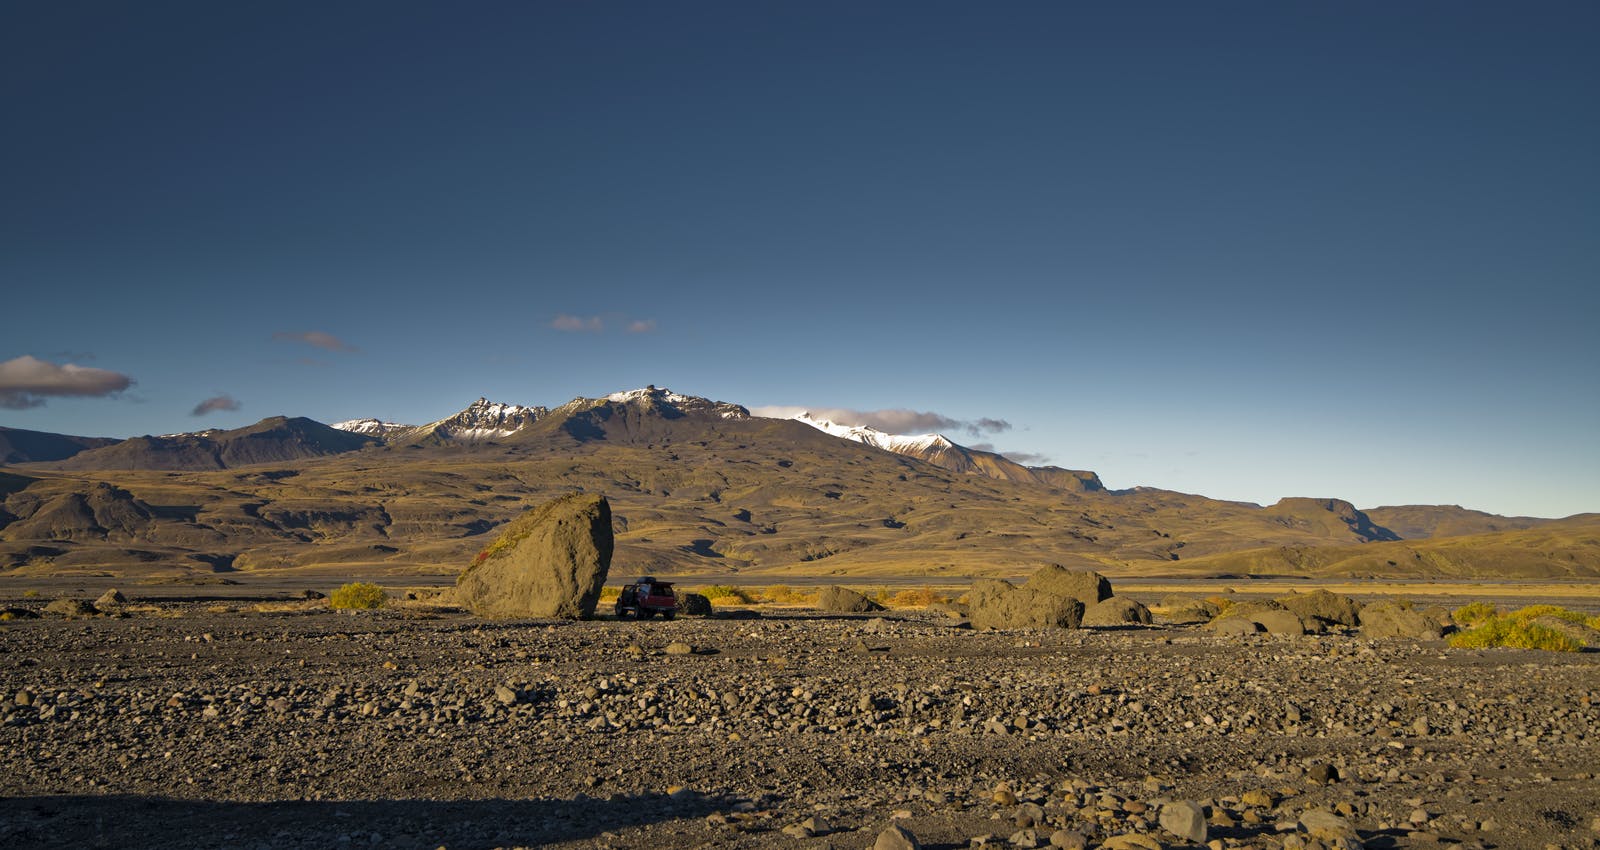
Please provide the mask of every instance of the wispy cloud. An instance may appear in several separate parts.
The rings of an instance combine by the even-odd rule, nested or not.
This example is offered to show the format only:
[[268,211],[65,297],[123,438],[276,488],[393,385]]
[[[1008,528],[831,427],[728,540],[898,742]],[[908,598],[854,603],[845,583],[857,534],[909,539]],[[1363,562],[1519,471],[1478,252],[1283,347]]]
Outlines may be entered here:
[[982,442],[972,444],[967,448],[999,454],[1012,461],[1026,465],[1036,465],[1049,461],[1049,456],[1039,453],[1016,451],[1001,451],[991,443]]
[[604,323],[599,316],[581,317],[562,313],[552,319],[549,326],[556,330],[567,332],[601,332],[604,328]]
[[657,324],[655,319],[632,320],[627,327],[628,333],[648,333],[656,330]]
[[281,331],[273,333],[273,339],[279,341],[299,342],[329,351],[340,352],[355,352],[359,349],[328,333],[320,331],[310,331],[298,332]]
[[1001,419],[986,417],[973,420],[959,419],[935,412],[904,409],[860,410],[853,409],[783,406],[767,406],[750,409],[755,415],[778,418],[789,418],[808,411],[812,417],[830,420],[841,424],[867,426],[892,434],[914,434],[932,432],[962,432],[976,436],[1012,429],[1011,423]]
[[236,411],[240,409],[241,403],[225,393],[204,400],[197,404],[191,412],[192,416],[199,417],[215,411]]
[[70,363],[60,364],[38,359],[28,354],[0,363],[0,408],[18,410],[44,406],[47,397],[56,396],[99,397],[110,396],[128,389],[134,382],[129,376],[109,370],[80,366]]

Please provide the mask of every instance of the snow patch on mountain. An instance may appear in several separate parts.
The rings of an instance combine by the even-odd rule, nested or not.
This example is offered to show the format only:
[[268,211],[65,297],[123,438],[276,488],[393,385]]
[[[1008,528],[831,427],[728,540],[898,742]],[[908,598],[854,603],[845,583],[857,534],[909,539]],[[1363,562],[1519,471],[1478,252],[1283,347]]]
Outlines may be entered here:
[[939,434],[907,435],[892,435],[870,426],[851,426],[812,416],[807,411],[792,417],[796,420],[829,434],[862,443],[899,454],[920,454],[938,449],[954,449],[957,445]]

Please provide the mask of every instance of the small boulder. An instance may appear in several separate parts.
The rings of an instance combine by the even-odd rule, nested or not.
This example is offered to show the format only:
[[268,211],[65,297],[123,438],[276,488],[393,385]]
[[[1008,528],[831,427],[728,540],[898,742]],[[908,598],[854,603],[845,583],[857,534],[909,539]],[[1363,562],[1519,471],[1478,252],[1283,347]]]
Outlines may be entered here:
[[611,513],[607,500],[601,495],[573,493],[532,509],[507,525],[500,537],[459,577],[455,591],[456,600],[480,616],[499,618],[516,617],[582,619],[592,618],[608,571],[614,547]]
[[95,607],[102,610],[119,606],[126,604],[128,600],[119,590],[112,588],[104,592],[94,603]]
[[1113,596],[1087,606],[1083,615],[1081,625],[1085,627],[1111,627],[1152,623],[1151,613],[1147,607],[1137,601],[1123,597]]
[[899,825],[892,825],[878,834],[871,850],[920,850],[921,846],[915,836],[910,831]]
[[1395,601],[1383,601],[1369,604],[1361,609],[1359,617],[1363,636],[1373,638],[1396,637],[1423,640],[1433,640],[1442,637],[1445,628],[1436,619],[1414,609],[1405,607]]
[[820,592],[817,606],[820,610],[831,613],[865,613],[885,610],[882,606],[860,593],[850,589],[838,586],[829,586]]
[[1159,822],[1162,828],[1171,833],[1192,843],[1206,843],[1208,828],[1203,808],[1197,803],[1192,801],[1177,801],[1162,806],[1159,815]]
[[1210,623],[1208,628],[1220,635],[1229,635],[1233,636],[1258,634],[1264,629],[1256,622],[1248,617],[1230,615],[1217,618]]
[[51,601],[43,610],[48,613],[70,618],[94,616],[100,612],[94,605],[85,600],[66,598]]
[[1284,635],[1303,635],[1307,633],[1306,625],[1299,615],[1289,610],[1266,610],[1248,616],[1269,634]]
[[1304,619],[1307,625],[1356,627],[1359,623],[1359,606],[1351,597],[1334,594],[1324,589],[1319,589],[1309,593],[1292,595],[1278,598],[1276,602]]

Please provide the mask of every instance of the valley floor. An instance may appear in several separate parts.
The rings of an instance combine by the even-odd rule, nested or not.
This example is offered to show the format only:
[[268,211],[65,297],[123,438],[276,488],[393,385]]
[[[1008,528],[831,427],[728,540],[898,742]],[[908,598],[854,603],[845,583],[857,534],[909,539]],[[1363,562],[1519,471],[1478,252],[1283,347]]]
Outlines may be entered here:
[[[1208,842],[1218,847],[1592,847],[1600,837],[1600,655],[1448,649],[1443,643],[1363,640],[1353,635],[1229,638],[1182,627],[975,633],[930,615],[894,611],[879,618],[782,612],[667,622],[489,622],[445,611],[259,611],[213,601],[148,604],[125,618],[21,619],[0,623],[0,749],[9,755],[0,786],[0,844],[25,847],[236,848],[748,847],[867,848],[891,822],[906,826],[926,847],[1049,846],[1176,847]],[[1161,824],[1191,801],[1207,821],[1185,839]]]

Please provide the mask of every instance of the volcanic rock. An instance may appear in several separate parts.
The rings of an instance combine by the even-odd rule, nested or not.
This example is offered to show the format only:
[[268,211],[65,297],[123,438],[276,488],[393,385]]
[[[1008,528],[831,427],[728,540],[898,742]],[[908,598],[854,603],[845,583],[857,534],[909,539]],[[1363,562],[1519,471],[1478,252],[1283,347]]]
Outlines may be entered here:
[[1276,602],[1297,614],[1310,625],[1313,619],[1324,626],[1339,625],[1355,628],[1359,623],[1359,607],[1351,597],[1334,594],[1324,589],[1319,589],[1310,593],[1292,595],[1278,598]]
[[1099,573],[1090,571],[1071,571],[1059,565],[1052,564],[1043,567],[1030,576],[1024,586],[1029,591],[1078,600],[1087,606],[1112,597],[1113,593],[1109,580]]
[[707,596],[698,593],[686,593],[681,597],[682,613],[693,616],[712,616],[714,607]]
[[609,568],[614,546],[611,515],[608,501],[601,495],[574,493],[530,510],[509,524],[499,538],[459,578],[455,592],[456,600],[480,616],[502,618],[518,617],[583,619],[592,618]]
[[1153,619],[1148,608],[1135,600],[1113,596],[1087,606],[1084,612],[1081,625],[1085,627],[1112,627],[1133,624],[1150,624]]
[[1365,637],[1395,637],[1430,640],[1440,638],[1444,631],[1443,625],[1434,618],[1414,609],[1404,607],[1393,600],[1368,604],[1360,610],[1360,622]]
[[823,611],[833,613],[864,613],[884,610],[882,606],[856,591],[837,586],[829,586],[821,591],[818,602],[818,608]]

